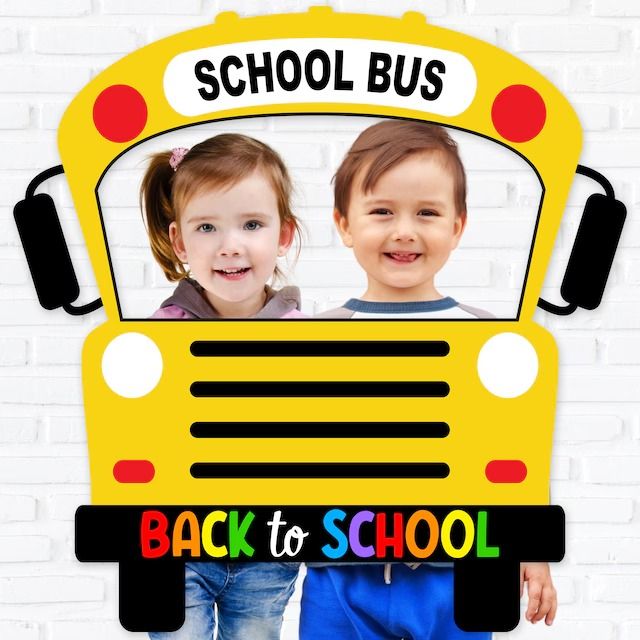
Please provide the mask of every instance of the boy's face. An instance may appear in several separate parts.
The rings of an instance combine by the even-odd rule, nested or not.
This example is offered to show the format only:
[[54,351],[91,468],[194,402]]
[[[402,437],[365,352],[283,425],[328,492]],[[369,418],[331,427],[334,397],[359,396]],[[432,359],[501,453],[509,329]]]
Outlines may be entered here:
[[457,212],[454,203],[454,179],[439,153],[426,152],[410,156],[384,173],[369,193],[362,193],[362,170],[353,183],[348,211],[344,217],[335,210],[334,219],[345,246],[353,248],[356,259],[367,273],[368,287],[362,299],[372,301],[418,301],[433,300],[442,297],[434,287],[434,277],[447,261],[451,252],[458,244],[466,223],[466,212]]

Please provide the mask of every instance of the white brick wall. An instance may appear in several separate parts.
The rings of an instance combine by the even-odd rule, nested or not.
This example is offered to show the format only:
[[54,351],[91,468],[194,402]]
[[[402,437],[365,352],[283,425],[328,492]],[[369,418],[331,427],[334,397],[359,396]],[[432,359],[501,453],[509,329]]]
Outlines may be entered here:
[[[586,131],[582,161],[604,171],[629,209],[630,218],[614,268],[614,280],[600,309],[563,318],[538,317],[557,337],[562,362],[552,486],[554,500],[567,510],[567,558],[553,569],[562,604],[553,629],[522,623],[516,631],[499,636],[509,640],[537,639],[634,640],[640,636],[640,417],[640,225],[634,221],[640,193],[640,2],[631,0],[403,0],[391,4],[373,0],[281,1],[235,0],[0,0],[0,369],[0,638],[11,640],[112,640],[144,636],[124,632],[117,623],[116,567],[111,565],[81,565],[73,559],[72,515],[76,506],[87,502],[89,490],[79,366],[81,343],[90,329],[103,321],[102,311],[83,319],[38,308],[10,212],[36,170],[58,163],[54,132],[65,105],[86,82],[113,60],[161,36],[210,22],[219,10],[235,10],[242,14],[305,10],[310,4],[329,4],[336,10],[400,15],[407,10],[423,11],[431,22],[487,39],[515,53],[550,77],[575,105]],[[301,260],[297,277],[309,306],[328,292],[310,265],[337,253],[337,240],[328,221],[331,200],[326,187],[332,168],[353,137],[353,124],[334,130],[335,146],[321,150],[294,142],[304,132],[305,122],[284,121],[264,127],[258,123],[253,132],[283,141],[294,163],[294,177],[304,182],[305,218],[311,239],[310,254]],[[473,206],[499,224],[501,211],[536,198],[518,178],[507,174],[500,160],[471,153],[468,159]],[[589,190],[578,180],[547,283],[550,297],[555,293],[571,245],[581,199]],[[51,187],[60,201],[86,298],[93,294],[91,273],[65,190],[59,183]],[[135,233],[124,228],[122,247],[129,252],[125,285],[133,289],[163,285],[136,254]],[[523,267],[515,261],[504,275],[482,254],[483,234],[476,236],[476,287],[494,277],[516,280]],[[284,638],[296,637],[299,591],[287,611]],[[358,271],[346,263],[342,273],[355,288],[360,284]],[[112,205],[133,215],[137,203],[128,196]],[[140,314],[158,299],[153,295],[144,299]],[[330,293],[337,301],[351,292],[345,288]],[[490,163],[496,173],[473,177]]]

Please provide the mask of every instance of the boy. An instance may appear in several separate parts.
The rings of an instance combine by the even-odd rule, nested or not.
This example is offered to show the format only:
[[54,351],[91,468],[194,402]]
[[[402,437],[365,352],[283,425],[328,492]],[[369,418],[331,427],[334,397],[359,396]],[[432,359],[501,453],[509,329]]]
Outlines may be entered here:
[[[344,244],[353,249],[356,259],[367,273],[367,289],[360,298],[347,301],[342,307],[323,313],[320,317],[345,318],[459,318],[490,317],[487,313],[444,296],[435,288],[434,279],[458,244],[466,226],[466,178],[456,144],[442,127],[427,123],[397,120],[389,120],[373,125],[360,134],[336,172],[334,221]],[[488,639],[491,634],[463,632],[453,622],[453,569],[448,565],[361,564],[348,565],[309,566],[304,584],[300,628],[300,640],[389,640],[402,638],[416,640]],[[533,623],[544,619],[548,625],[554,621],[557,602],[547,563],[526,563],[521,566],[521,584],[528,582],[529,602],[525,617]]]

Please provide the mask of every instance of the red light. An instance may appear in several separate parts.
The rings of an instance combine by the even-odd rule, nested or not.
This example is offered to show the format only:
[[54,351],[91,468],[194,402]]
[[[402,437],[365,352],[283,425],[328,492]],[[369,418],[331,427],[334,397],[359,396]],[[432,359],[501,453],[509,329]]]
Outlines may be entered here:
[[487,464],[485,471],[485,475],[490,482],[497,483],[520,483],[524,481],[527,475],[527,468],[523,461],[517,460],[493,460]]
[[121,483],[148,483],[155,477],[155,470],[153,464],[147,460],[120,460],[114,465],[113,472],[114,478]]
[[147,120],[147,105],[142,95],[133,87],[126,85],[113,85],[102,91],[94,102],[93,115],[94,124],[101,135],[108,140],[114,142],[127,142],[137,137],[145,127]]
[[514,142],[526,142],[536,137],[543,129],[546,119],[546,106],[541,96],[531,87],[524,85],[512,85],[502,90],[494,100],[491,113],[493,123],[498,133],[507,140]]

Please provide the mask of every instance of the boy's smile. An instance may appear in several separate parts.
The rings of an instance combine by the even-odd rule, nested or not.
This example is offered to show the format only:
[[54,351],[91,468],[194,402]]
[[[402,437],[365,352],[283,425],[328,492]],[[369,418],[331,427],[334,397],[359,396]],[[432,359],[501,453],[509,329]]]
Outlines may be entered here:
[[394,252],[386,254],[390,259],[396,262],[405,263],[409,263],[414,261],[422,255],[418,253],[400,252]]
[[422,152],[408,157],[382,174],[372,189],[364,194],[362,190],[362,176],[357,177],[352,188],[347,216],[334,211],[334,218],[345,246],[352,247],[356,258],[367,274],[369,287],[361,299],[371,301],[422,301],[438,299],[442,297],[434,287],[434,277],[447,261],[451,252],[458,244],[466,223],[466,212],[457,212],[454,203],[454,177],[439,152]]

